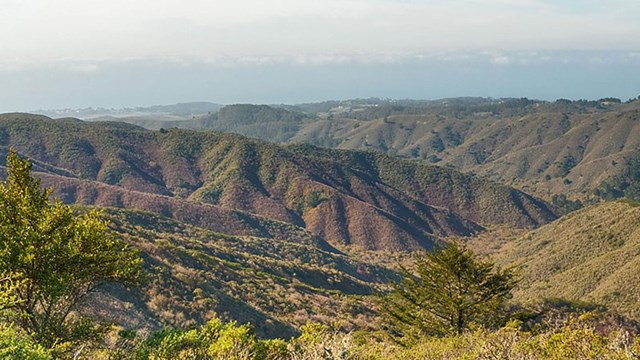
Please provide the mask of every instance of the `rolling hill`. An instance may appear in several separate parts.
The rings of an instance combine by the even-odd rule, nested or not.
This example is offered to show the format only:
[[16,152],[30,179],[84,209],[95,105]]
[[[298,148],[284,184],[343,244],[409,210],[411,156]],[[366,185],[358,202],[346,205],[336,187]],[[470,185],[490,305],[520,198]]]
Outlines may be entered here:
[[517,190],[450,169],[397,159],[380,153],[323,149],[307,145],[281,146],[232,134],[177,129],[151,131],[129,124],[109,122],[85,122],[75,119],[53,119],[27,114],[0,114],[0,146],[12,146],[20,153],[37,161],[37,170],[46,173],[45,184],[56,188],[60,197],[71,203],[95,204],[151,211],[215,230],[241,235],[283,237],[281,228],[290,226],[304,238],[318,237],[332,246],[353,245],[365,249],[408,250],[432,247],[438,238],[452,235],[465,236],[482,230],[485,225],[502,224],[524,228],[539,226],[557,217],[546,203]]
[[488,177],[550,199],[553,194],[566,194],[583,198],[593,195],[593,191],[616,175],[628,172],[640,155],[639,133],[640,127],[640,101],[622,104],[607,101],[585,102],[558,101],[554,103],[539,103],[525,104],[517,111],[511,108],[507,111],[480,111],[467,113],[449,112],[414,114],[391,114],[375,120],[363,121],[346,117],[331,122],[321,120],[310,124],[293,137],[290,141],[314,143],[344,149],[374,149],[405,158],[421,159]]
[[544,102],[525,99],[454,98],[435,101],[397,101],[374,99],[326,102],[293,106],[235,105],[224,107],[217,113],[172,126],[192,128],[215,129],[282,143],[305,143],[339,149],[376,150],[407,159],[420,159],[488,177],[549,199],[555,194],[564,194],[583,199],[593,195],[595,190],[617,175],[633,170],[633,161],[639,158],[640,100],[623,103],[616,99]]

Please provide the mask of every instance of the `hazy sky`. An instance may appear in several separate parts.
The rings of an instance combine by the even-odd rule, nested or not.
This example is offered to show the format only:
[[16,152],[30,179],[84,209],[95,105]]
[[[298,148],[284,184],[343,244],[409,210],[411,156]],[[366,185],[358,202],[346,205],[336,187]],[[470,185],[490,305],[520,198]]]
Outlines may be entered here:
[[523,96],[541,98],[635,97],[640,94],[640,1],[636,0],[359,0],[207,0],[109,0],[0,0],[0,111],[58,107],[103,106],[126,106],[201,100],[224,103],[243,102],[289,102],[369,96],[416,98],[475,95],[484,96]]

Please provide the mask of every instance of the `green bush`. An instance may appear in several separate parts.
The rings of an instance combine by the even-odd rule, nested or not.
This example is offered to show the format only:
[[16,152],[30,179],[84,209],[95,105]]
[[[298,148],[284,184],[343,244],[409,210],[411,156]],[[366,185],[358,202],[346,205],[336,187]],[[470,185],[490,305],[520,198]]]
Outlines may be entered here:
[[51,359],[53,358],[47,350],[38,344],[31,338],[21,333],[15,328],[5,324],[0,324],[0,358],[4,359],[23,360],[40,360]]

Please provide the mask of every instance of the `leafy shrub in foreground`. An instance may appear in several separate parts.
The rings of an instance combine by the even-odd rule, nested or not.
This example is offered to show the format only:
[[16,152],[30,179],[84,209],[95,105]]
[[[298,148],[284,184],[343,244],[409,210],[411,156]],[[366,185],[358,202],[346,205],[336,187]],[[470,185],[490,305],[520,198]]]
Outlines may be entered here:
[[47,360],[52,359],[51,353],[45,349],[29,337],[21,333],[13,327],[2,323],[0,326],[0,358],[4,359],[27,360]]

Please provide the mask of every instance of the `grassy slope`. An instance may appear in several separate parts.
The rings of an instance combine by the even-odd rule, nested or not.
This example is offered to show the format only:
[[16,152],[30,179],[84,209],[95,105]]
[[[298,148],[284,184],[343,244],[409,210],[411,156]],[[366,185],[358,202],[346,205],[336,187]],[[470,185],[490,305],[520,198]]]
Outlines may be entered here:
[[516,300],[530,300],[540,297],[562,297],[570,299],[593,301],[604,304],[634,318],[640,317],[640,225],[640,208],[623,202],[608,202],[577,211],[532,232],[519,239],[497,257],[503,264],[512,263],[522,265],[525,281],[522,288],[516,293]]

